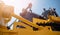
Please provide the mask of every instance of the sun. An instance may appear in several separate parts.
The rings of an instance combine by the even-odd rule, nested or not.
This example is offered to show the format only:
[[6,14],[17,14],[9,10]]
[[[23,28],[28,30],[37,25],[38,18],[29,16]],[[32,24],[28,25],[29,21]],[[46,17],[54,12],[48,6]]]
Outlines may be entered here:
[[[14,13],[18,15],[22,12],[22,8],[28,7],[26,6],[30,3],[34,4],[32,3],[35,1],[31,0],[1,0],[7,5],[14,6]],[[10,22],[7,24],[8,26],[15,21],[15,18],[12,18]]]

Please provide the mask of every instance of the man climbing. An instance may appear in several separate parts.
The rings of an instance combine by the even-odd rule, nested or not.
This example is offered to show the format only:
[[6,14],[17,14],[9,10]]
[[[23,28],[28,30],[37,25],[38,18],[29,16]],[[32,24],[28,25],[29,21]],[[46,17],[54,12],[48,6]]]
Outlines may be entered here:
[[20,13],[21,16],[26,19],[32,21],[31,15],[32,11],[31,9],[32,7],[32,3],[29,3],[26,9],[23,8],[22,11],[22,13]]

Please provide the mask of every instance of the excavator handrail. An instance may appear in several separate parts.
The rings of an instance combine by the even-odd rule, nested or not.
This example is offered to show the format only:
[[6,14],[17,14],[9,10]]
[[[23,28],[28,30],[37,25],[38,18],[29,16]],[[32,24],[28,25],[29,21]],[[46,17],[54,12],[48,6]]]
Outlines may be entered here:
[[12,12],[12,16],[26,23],[27,24],[31,25],[33,27],[41,29],[39,28],[42,28],[37,25],[32,23],[34,22],[31,22],[26,19],[24,19],[24,18],[13,13]]

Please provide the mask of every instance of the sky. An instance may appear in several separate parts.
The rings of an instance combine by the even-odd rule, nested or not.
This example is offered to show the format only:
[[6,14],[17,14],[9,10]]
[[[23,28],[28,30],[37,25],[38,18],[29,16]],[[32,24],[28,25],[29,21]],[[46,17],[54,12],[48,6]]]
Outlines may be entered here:
[[39,0],[35,1],[37,2],[35,5],[35,7],[33,6],[35,9],[32,11],[35,12],[38,14],[41,14],[43,10],[43,8],[49,9],[51,7],[52,8],[56,8],[57,13],[60,15],[60,0]]
[[[33,4],[32,8],[32,12],[37,14],[40,15],[41,15],[42,11],[43,13],[43,8],[49,9],[50,8],[56,8],[56,10],[59,16],[60,16],[60,0],[3,0],[3,1],[6,5],[10,5],[14,6],[14,10],[15,14],[19,15],[22,11],[21,12],[22,8],[26,8],[29,3],[31,2]],[[12,17],[12,18],[8,25],[11,25],[9,24],[13,23],[13,21],[17,18]]]

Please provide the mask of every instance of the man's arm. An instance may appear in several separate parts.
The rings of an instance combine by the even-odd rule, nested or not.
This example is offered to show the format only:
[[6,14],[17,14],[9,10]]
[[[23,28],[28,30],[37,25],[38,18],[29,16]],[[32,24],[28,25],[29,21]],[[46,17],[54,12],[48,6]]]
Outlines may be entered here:
[[56,17],[58,17],[58,15],[55,10],[54,15],[55,13]]

